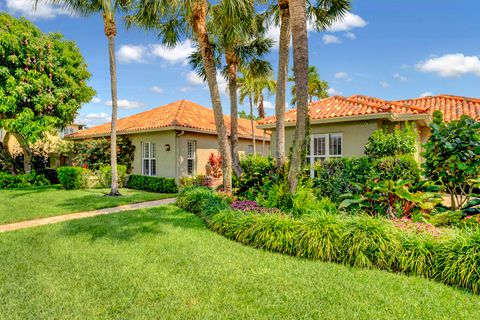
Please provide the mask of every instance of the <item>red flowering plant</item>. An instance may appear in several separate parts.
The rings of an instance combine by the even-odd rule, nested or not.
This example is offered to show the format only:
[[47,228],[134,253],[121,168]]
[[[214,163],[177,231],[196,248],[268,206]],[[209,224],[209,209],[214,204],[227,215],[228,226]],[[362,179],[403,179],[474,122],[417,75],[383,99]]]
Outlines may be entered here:
[[212,177],[214,178],[218,178],[222,177],[222,158],[220,154],[217,154],[211,153],[208,160],[206,167],[207,175]]
[[429,223],[421,222],[413,222],[411,218],[405,216],[405,217],[399,219],[397,218],[393,219],[393,224],[398,228],[408,232],[419,233],[428,233],[432,235],[436,236],[441,234],[440,229],[437,228],[433,225]]
[[254,201],[244,200],[235,200],[231,205],[231,209],[247,212],[268,213],[280,213],[279,209],[273,208],[266,208]]

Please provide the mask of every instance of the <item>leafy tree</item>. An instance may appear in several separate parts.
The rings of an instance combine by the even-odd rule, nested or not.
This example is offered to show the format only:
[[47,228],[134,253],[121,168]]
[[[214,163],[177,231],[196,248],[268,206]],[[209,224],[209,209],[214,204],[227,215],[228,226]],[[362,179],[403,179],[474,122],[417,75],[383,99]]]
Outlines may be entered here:
[[166,1],[146,0],[139,0],[135,8],[135,13],[127,18],[128,25],[137,25],[144,28],[156,30],[163,43],[169,46],[173,46],[179,42],[182,37],[188,37],[197,43],[201,56],[213,108],[220,153],[223,159],[222,165],[224,188],[226,192],[231,193],[232,189],[232,160],[226,127],[224,120],[217,79],[217,64],[215,58],[214,44],[211,40],[211,35],[208,23],[210,17],[212,5],[220,5],[228,14],[229,20],[233,22],[238,21],[239,17],[245,17],[251,10],[252,0],[224,0],[220,1],[192,0],[181,1],[177,0]]
[[[83,58],[74,42],[65,40],[62,35],[58,33],[44,34],[35,26],[24,18],[17,19],[5,13],[0,13],[0,128],[4,128],[7,133],[4,141],[8,141],[10,135],[14,136],[21,146],[24,156],[24,169],[28,174],[32,168],[32,145],[44,138],[47,132],[55,131],[72,123],[78,111],[82,104],[91,100],[95,93],[86,83],[90,76]],[[7,155],[5,159],[10,162]]]
[[250,114],[252,113],[248,113],[244,110],[240,110],[242,111],[238,112],[238,117],[242,119],[248,119],[246,120],[254,119],[252,120],[257,121],[261,119],[257,116]]
[[446,124],[443,120],[443,114],[439,111],[435,111],[433,122],[430,126],[431,130],[431,135],[424,147],[425,151],[421,155],[425,157],[424,169],[427,177],[442,184],[451,196],[452,210],[461,209],[468,201],[471,193],[475,185],[474,179],[478,179],[480,175],[480,123],[465,115],[458,120]]
[[[327,92],[328,86],[328,82],[321,80],[316,67],[314,66],[309,66],[308,71],[308,90],[309,102],[312,103],[314,96],[318,99],[323,99],[329,96]],[[296,87],[294,84],[291,88],[292,99],[290,103],[295,106],[296,100]],[[295,82],[295,76],[289,78],[290,82]]]
[[[276,128],[275,132],[276,138],[276,159],[277,167],[282,167],[285,162],[285,127],[284,123],[285,117],[286,93],[286,85],[288,77],[289,55],[289,50],[292,33],[291,27],[295,22],[290,16],[290,8],[291,0],[276,0],[269,10],[274,16],[273,22],[280,27],[279,42],[279,56],[276,95],[275,107],[276,123]],[[305,1],[306,9],[306,19],[318,30],[323,30],[328,27],[341,18],[346,14],[350,7],[351,0],[318,0],[316,1]]]
[[111,146],[111,159],[112,177],[110,196],[119,196],[118,174],[116,153],[117,143],[117,122],[118,106],[117,83],[117,75],[115,53],[115,37],[117,33],[117,29],[115,19],[115,13],[120,9],[125,9],[132,5],[133,0],[35,0],[35,4],[41,1],[62,4],[65,8],[70,9],[79,14],[86,16],[96,14],[100,14],[103,19],[104,33],[108,40],[109,63],[110,69],[111,92],[112,102],[112,109],[111,134],[110,138]]

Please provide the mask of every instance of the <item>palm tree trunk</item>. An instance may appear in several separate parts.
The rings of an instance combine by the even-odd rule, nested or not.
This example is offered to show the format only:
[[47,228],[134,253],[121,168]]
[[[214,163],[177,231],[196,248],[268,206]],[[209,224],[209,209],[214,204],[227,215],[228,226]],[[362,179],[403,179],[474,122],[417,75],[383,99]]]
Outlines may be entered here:
[[235,59],[231,53],[226,53],[226,60],[228,68],[229,93],[231,113],[231,126],[230,135],[232,160],[232,164],[233,170],[236,176],[240,178],[242,171],[240,164],[239,152],[238,137],[238,105],[237,88],[238,90],[237,81],[237,67]]
[[264,119],[265,117],[264,99],[264,98],[263,94],[260,94],[260,99],[258,107],[259,118]]
[[294,71],[297,99],[297,113],[296,126],[288,176],[290,191],[294,192],[297,186],[304,158],[305,147],[308,118],[308,44],[306,17],[306,0],[290,0],[290,11],[292,34],[294,66]]
[[108,40],[109,61],[110,67],[111,92],[112,102],[111,129],[110,143],[111,163],[111,187],[110,196],[119,196],[117,162],[117,127],[118,107],[117,84],[115,53],[115,37],[117,32],[115,23],[113,15],[105,15],[104,20],[104,30]]
[[207,4],[206,1],[198,1],[193,5],[192,10],[193,14],[190,23],[197,38],[198,43],[204,65],[205,73],[208,85],[213,108],[216,127],[219,144],[220,153],[222,157],[222,165],[224,189],[227,193],[232,193],[232,163],[230,149],[227,132],[224,120],[217,80],[216,75],[216,67],[213,53],[213,49],[209,40],[206,25]]
[[254,122],[253,107],[252,98],[250,94],[249,98],[250,112],[250,118],[252,135],[253,151],[254,156],[256,156],[256,144],[255,129]]
[[290,38],[291,34],[290,29],[290,15],[288,6],[289,6],[288,0],[279,0],[280,18],[279,58],[276,93],[275,109],[276,121],[275,139],[276,141],[276,164],[277,168],[282,167],[285,163],[285,116],[286,94],[286,87],[288,76],[289,50],[290,44]]

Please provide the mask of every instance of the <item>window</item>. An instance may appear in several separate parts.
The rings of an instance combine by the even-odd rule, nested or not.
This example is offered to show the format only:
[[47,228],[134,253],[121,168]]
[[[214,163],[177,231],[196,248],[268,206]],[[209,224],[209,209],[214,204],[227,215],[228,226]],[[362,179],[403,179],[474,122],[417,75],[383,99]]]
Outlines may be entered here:
[[314,177],[314,164],[318,161],[322,161],[328,158],[342,157],[343,141],[343,137],[341,133],[333,133],[331,134],[315,134],[311,136],[310,143],[307,149],[307,154],[308,162],[310,165],[310,173],[311,177]]
[[187,143],[187,174],[190,175],[195,175],[196,171],[196,150],[197,146],[196,145],[196,141],[190,140]]
[[155,176],[156,174],[156,144],[152,142],[143,142],[142,145],[142,174],[144,175],[151,176]]

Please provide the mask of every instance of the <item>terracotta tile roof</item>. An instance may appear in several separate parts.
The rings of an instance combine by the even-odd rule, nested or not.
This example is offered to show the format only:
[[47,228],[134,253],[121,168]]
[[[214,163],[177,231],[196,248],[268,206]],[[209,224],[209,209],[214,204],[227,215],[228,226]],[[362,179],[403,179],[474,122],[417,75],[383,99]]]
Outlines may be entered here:
[[480,120],[480,99],[450,95],[437,95],[435,96],[429,96],[421,98],[397,101],[397,102],[427,109],[430,114],[437,110],[442,111],[445,121],[457,120],[463,115],[467,115],[475,119]]
[[[348,98],[337,96],[327,98],[314,102],[309,105],[309,112],[310,120],[330,119],[344,117],[364,115],[383,114],[425,114],[428,112],[424,109],[410,106],[406,104],[381,100],[376,98],[357,95]],[[285,117],[285,123],[294,123],[296,120],[296,109],[291,109],[286,112]],[[259,125],[275,124],[275,117],[270,117],[263,120],[259,121]]]
[[[118,120],[117,125],[117,132],[120,134],[129,134],[137,132],[152,131],[159,129],[170,127],[175,127],[186,130],[199,131],[215,134],[216,132],[213,110],[187,100],[180,100],[175,102],[143,112],[124,118]],[[105,136],[110,134],[111,126],[110,122],[77,132],[67,136],[67,138],[76,139]],[[238,132],[240,137],[245,138],[251,138],[251,131],[250,120],[242,119],[238,119]],[[260,139],[263,138],[263,130],[255,129],[255,136]],[[230,120],[229,116],[224,116],[225,122],[229,133]],[[268,133],[266,138],[269,140]]]

